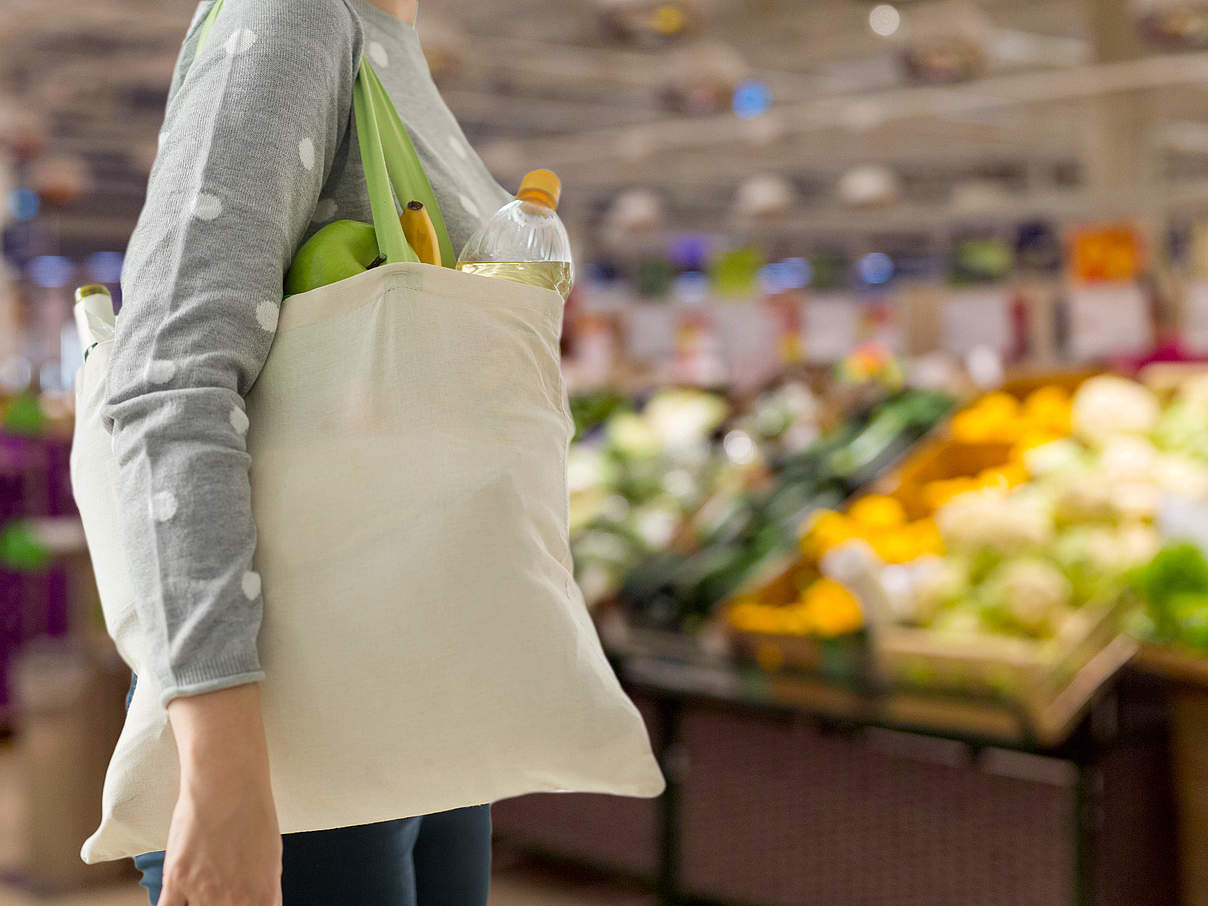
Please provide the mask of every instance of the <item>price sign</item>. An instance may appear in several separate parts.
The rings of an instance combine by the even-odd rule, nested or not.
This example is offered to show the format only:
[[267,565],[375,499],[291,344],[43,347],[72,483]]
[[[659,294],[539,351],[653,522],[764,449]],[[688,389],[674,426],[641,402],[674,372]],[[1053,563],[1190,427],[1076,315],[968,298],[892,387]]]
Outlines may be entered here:
[[1201,280],[1190,283],[1186,288],[1182,331],[1184,343],[1189,350],[1201,354],[1208,353],[1208,281]]
[[753,385],[771,377],[779,368],[779,355],[777,349],[779,326],[774,312],[759,302],[717,303],[711,307],[716,338],[729,373],[740,382],[749,380]]
[[640,361],[654,362],[671,360],[675,351],[675,336],[678,319],[675,307],[669,304],[643,303],[631,305],[628,309],[626,323],[626,349],[631,357]]
[[1140,355],[1152,348],[1153,335],[1146,296],[1138,286],[1132,283],[1072,287],[1069,291],[1069,347],[1072,358],[1085,361],[1117,355]]
[[978,290],[957,292],[945,298],[941,304],[941,323],[943,348],[947,351],[963,354],[981,347],[1004,351],[1011,346],[1010,293],[1004,286]]
[[843,358],[857,345],[859,338],[861,310],[856,300],[848,296],[835,295],[813,297],[805,304],[803,322],[803,336],[806,361],[817,364],[832,363]]
[[1070,242],[1070,274],[1073,280],[1082,283],[1112,282],[1134,280],[1139,276],[1143,265],[1143,247],[1141,239],[1136,230],[1129,224],[1120,224],[1101,227],[1080,229],[1072,232]]

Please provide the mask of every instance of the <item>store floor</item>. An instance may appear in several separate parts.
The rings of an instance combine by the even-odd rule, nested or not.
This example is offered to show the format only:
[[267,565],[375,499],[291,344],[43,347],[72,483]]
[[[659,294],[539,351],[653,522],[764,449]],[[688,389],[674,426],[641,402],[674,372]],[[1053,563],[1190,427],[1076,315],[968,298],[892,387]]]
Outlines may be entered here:
[[[498,842],[493,855],[493,872],[491,906],[654,906],[656,898],[640,889],[584,869],[573,869],[530,857]],[[147,906],[147,897],[134,879],[127,883],[50,898],[39,898],[0,881],[0,906]],[[0,877],[11,876],[20,863],[20,844],[18,780],[11,745],[0,742]]]

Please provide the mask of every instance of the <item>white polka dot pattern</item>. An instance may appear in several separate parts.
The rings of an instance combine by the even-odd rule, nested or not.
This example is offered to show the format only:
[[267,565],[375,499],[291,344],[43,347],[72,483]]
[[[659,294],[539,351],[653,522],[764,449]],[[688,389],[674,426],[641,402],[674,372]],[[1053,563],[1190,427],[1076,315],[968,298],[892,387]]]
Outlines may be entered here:
[[231,424],[237,433],[242,434],[246,433],[250,425],[250,421],[247,415],[243,409],[236,405],[231,408],[229,418]]
[[368,50],[370,56],[373,63],[378,66],[385,67],[389,67],[389,58],[387,52],[381,43],[374,41],[369,43]]
[[149,382],[156,384],[164,384],[168,382],[175,376],[176,370],[176,363],[170,360],[154,359],[147,364],[146,375]]
[[270,300],[266,300],[259,303],[256,309],[256,317],[261,327],[267,331],[275,331],[277,325],[279,314],[279,306]]
[[298,149],[301,162],[304,168],[308,171],[313,170],[315,162],[315,148],[313,142],[310,138],[303,138],[298,145]]
[[236,55],[245,52],[257,41],[258,37],[255,33],[248,29],[244,28],[238,28],[230,35],[224,45],[224,47],[228,55]]
[[316,205],[314,213],[312,217],[312,222],[317,223],[327,221],[332,219],[336,213],[338,206],[335,200],[331,198],[321,198]]
[[196,217],[202,220],[208,221],[216,219],[221,213],[223,208],[221,201],[217,196],[206,193],[199,193],[194,203],[193,210]]
[[153,518],[157,521],[162,522],[169,520],[175,515],[178,506],[176,496],[170,491],[165,491],[156,492],[151,499],[151,510]]
[[256,571],[246,571],[242,578],[242,589],[245,596],[249,601],[254,600],[260,595],[262,584],[261,576]]

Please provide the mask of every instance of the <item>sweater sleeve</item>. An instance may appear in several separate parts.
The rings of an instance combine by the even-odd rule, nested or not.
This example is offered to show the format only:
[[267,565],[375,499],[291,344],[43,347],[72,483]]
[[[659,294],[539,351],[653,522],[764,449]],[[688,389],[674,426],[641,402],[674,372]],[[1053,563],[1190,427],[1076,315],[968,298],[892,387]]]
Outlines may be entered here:
[[[128,245],[103,413],[117,460],[120,534],[127,554],[148,661],[138,668],[155,674],[162,701],[264,679],[256,646],[263,606],[260,577],[252,565],[257,535],[252,515],[245,396],[263,367],[275,334],[285,271],[305,233],[351,117],[352,91],[362,40],[359,24],[343,0],[227,0],[201,51],[188,67],[178,66],[143,209]],[[183,61],[198,37],[196,25],[186,38]]]

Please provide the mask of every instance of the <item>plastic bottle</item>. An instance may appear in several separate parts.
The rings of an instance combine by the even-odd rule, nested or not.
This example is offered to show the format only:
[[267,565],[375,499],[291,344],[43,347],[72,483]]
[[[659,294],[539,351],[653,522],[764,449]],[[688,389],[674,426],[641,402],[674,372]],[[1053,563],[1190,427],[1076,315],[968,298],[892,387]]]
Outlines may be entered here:
[[105,286],[98,284],[80,286],[75,292],[74,316],[85,358],[96,343],[114,337],[115,325],[115,316],[110,292]]
[[475,232],[462,251],[457,263],[457,269],[470,273],[501,278],[555,290],[565,299],[573,284],[574,275],[569,240],[564,226],[556,213],[560,192],[560,181],[552,171],[540,169],[525,174],[514,200],[504,205]]

